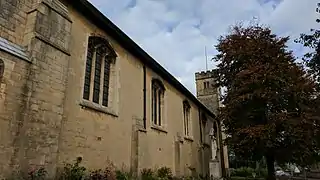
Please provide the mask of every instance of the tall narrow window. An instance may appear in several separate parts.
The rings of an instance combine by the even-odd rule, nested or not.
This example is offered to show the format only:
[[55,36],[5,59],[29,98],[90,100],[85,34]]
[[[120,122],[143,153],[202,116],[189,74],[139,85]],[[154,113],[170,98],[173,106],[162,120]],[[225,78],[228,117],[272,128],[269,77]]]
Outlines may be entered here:
[[4,64],[3,60],[0,59],[0,84],[2,81],[4,70]]
[[206,82],[203,82],[204,86],[204,89],[210,88],[210,84],[207,80]]
[[89,41],[88,45],[85,75],[83,94],[83,99],[88,100],[106,107],[108,106],[109,92],[109,84],[110,66],[116,57],[116,55],[114,51],[111,47],[106,39],[99,37],[92,36],[94,37],[89,37]]
[[165,90],[163,85],[162,82],[156,79],[152,80],[152,108],[152,121],[154,125],[161,126],[162,124],[163,103],[164,91]]
[[190,113],[191,107],[188,101],[184,101],[183,103],[183,107],[184,121],[184,130],[185,136],[190,136],[190,130],[191,132],[190,125],[191,127],[190,123],[191,124],[190,120],[191,122],[190,117]]

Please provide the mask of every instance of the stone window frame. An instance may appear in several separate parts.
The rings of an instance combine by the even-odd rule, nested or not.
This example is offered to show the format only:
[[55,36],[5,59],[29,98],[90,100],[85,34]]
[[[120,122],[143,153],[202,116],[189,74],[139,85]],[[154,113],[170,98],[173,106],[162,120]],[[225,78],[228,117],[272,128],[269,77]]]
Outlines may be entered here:
[[164,101],[165,95],[165,87],[161,80],[157,79],[158,78],[153,78],[151,84],[151,119],[152,127],[156,129],[162,131],[166,131],[162,128],[164,128],[165,122],[165,99]]
[[192,112],[191,114],[191,107],[190,103],[186,100],[184,100],[182,104],[183,104],[183,119],[184,135],[186,137],[192,137],[192,123],[191,118],[192,120],[191,116]]
[[[84,63],[83,73],[83,79],[81,85],[81,98],[80,105],[84,108],[92,109],[93,110],[111,115],[117,117],[118,117],[118,107],[117,103],[119,98],[119,67],[117,62],[119,58],[115,50],[106,37],[98,35],[90,34],[87,39],[88,40],[87,45]],[[101,64],[100,75],[96,74],[98,70],[96,68],[97,50],[102,47],[104,54],[100,53],[101,60]],[[98,102],[93,101],[94,91],[95,86],[94,81],[96,78],[96,83],[99,82],[99,93]],[[105,85],[107,80],[105,76],[107,66],[107,62],[109,66],[108,84],[106,88]],[[89,98],[86,93],[85,89],[88,84],[87,80],[89,76]],[[98,40],[99,43],[95,44],[92,40]],[[90,50],[92,51],[93,55],[89,56]],[[101,81],[97,81],[99,75]],[[91,58],[91,62],[89,62],[89,58]],[[107,102],[103,101],[107,98]]]

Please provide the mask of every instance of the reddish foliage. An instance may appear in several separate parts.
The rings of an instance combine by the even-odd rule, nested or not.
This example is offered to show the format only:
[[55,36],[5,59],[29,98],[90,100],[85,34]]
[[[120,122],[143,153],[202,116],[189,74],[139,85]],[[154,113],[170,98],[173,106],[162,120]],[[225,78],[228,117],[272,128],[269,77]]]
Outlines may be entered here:
[[225,106],[221,111],[220,117],[223,121],[226,128],[226,133],[230,135],[227,142],[232,149],[239,155],[260,158],[263,156],[270,160],[269,164],[275,160],[280,163],[287,162],[295,162],[301,165],[306,165],[312,163],[320,149],[319,148],[319,118],[316,112],[316,108],[319,104],[314,97],[316,90],[314,81],[307,75],[302,67],[296,63],[291,51],[287,50],[286,42],[290,39],[287,37],[278,37],[269,30],[271,29],[258,26],[252,26],[245,28],[237,26],[232,29],[230,34],[219,39],[219,44],[216,46],[219,53],[215,58],[218,63],[218,85],[223,86],[227,88],[223,101]]

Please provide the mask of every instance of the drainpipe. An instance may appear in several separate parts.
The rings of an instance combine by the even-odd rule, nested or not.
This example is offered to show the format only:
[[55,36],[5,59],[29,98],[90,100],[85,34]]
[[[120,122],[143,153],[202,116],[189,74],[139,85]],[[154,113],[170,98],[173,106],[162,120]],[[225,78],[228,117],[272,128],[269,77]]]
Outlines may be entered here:
[[199,107],[198,110],[199,114],[198,112],[199,116],[199,121],[200,135],[200,142],[203,143],[203,136],[202,138],[203,134],[202,136],[202,130],[201,117],[201,111]]
[[144,64],[143,69],[143,126],[145,130],[146,128],[146,67]]

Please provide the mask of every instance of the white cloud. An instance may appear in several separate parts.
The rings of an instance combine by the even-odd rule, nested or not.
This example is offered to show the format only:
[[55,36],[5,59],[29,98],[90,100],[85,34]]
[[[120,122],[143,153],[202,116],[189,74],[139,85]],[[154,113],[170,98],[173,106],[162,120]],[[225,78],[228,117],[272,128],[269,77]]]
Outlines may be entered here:
[[[182,0],[119,0],[115,1],[107,0],[90,0],[93,4],[162,65],[193,93],[195,94],[195,89],[194,74],[196,71],[205,70],[205,64],[204,47],[207,46],[209,60],[215,53],[214,46],[218,37],[227,33],[229,26],[240,21],[252,21],[254,16],[262,23],[270,26],[278,35],[289,35],[295,38],[302,32],[308,32],[310,28],[316,28],[315,20],[317,15],[315,11],[315,7],[318,0]],[[299,45],[290,42],[289,47],[295,50],[296,54],[301,55],[302,50]],[[209,68],[214,68],[214,62],[209,61]]]

